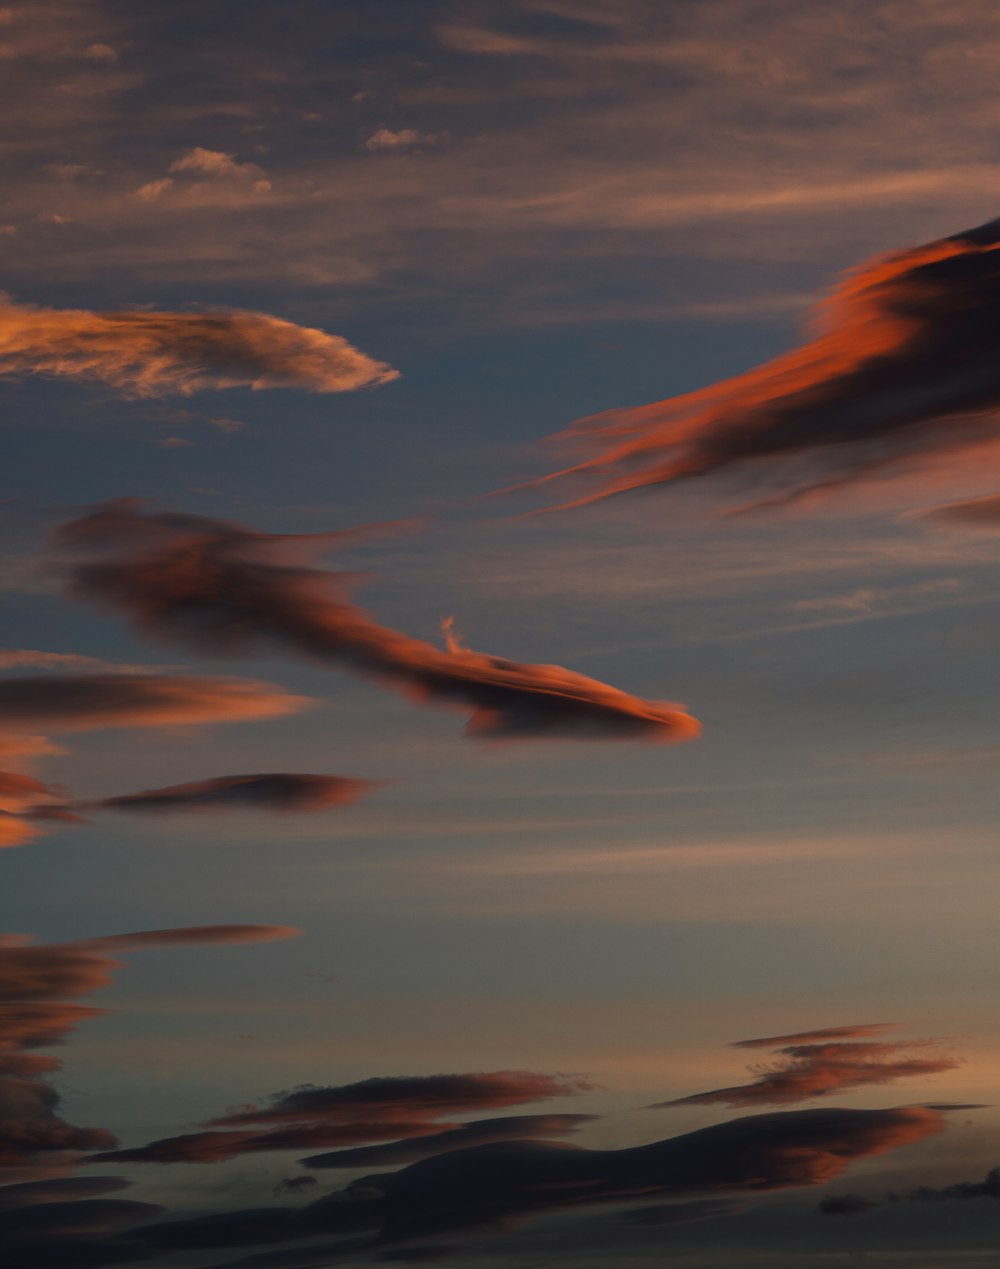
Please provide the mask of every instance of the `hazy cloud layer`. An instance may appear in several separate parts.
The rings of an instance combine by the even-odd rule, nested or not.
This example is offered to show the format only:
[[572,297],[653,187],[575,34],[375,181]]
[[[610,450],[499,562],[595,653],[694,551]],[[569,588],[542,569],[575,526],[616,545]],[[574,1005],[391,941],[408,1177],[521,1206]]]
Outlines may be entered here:
[[39,375],[97,380],[129,395],[148,397],[244,386],[256,389],[295,387],[322,393],[351,391],[397,378],[397,372],[359,351],[341,337],[297,325],[266,314],[239,310],[192,312],[159,312],[143,310],[97,313],[84,310],[59,310],[16,304],[0,297],[0,376]]
[[923,454],[951,451],[1000,434],[1000,425],[991,417],[1000,407],[1000,379],[992,337],[1000,311],[1000,220],[977,229],[870,261],[846,277],[815,316],[813,338],[792,352],[737,377],[703,389],[638,408],[611,411],[579,423],[565,435],[594,455],[543,480],[572,475],[595,476],[598,489],[564,505],[581,505],[621,492],[739,469],[745,479],[761,478],[793,492],[852,482],[879,468]]
[[698,723],[675,704],[646,701],[562,667],[519,663],[467,650],[450,634],[446,651],[377,624],[346,597],[346,576],[280,560],[308,545],[301,539],[265,535],[235,524],[176,514],[145,514],[130,503],[111,503],[62,528],[58,540],[86,558],[73,571],[75,593],[130,616],[141,633],[214,655],[232,655],[272,646],[378,679],[413,697],[472,709],[466,733],[489,738],[588,737],[610,739],[685,740],[699,733]]
[[[957,1059],[934,1048],[935,1041],[911,1041],[839,1040],[838,1035],[868,1035],[885,1029],[877,1024],[855,1027],[835,1028],[793,1036],[737,1042],[737,1048],[772,1048],[777,1060],[752,1067],[755,1077],[750,1083],[695,1094],[657,1104],[657,1108],[716,1103],[732,1106],[785,1105],[836,1094],[859,1087],[892,1083],[902,1078],[923,1077],[954,1069],[961,1064]],[[826,1036],[835,1037],[807,1043],[797,1041]]]

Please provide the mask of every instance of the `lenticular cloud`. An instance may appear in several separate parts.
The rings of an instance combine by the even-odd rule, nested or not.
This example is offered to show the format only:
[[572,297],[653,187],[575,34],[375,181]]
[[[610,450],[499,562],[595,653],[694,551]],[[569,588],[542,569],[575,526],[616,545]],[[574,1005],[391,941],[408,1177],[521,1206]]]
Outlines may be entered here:
[[254,311],[218,310],[201,312],[60,310],[17,304],[0,295],[0,377],[36,375],[82,379],[104,383],[129,396],[154,397],[172,394],[189,395],[199,390],[249,387],[253,389],[298,388],[320,393],[347,392],[398,378],[396,370],[356,349],[344,338]]
[[1000,435],[1000,363],[997,334],[1000,323],[1000,223],[999,219],[971,231],[871,260],[847,275],[817,312],[810,339],[791,352],[721,383],[643,406],[609,411],[574,425],[563,437],[591,454],[578,463],[529,483],[526,487],[573,475],[597,479],[597,487],[561,505],[576,506],[635,489],[734,470],[742,478],[773,480],[788,498],[816,488],[853,482],[876,470],[923,454],[949,452]]
[[304,549],[303,539],[264,534],[237,524],[178,514],[144,514],[131,502],[110,503],[61,529],[58,540],[84,558],[73,572],[75,590],[82,596],[129,616],[142,633],[214,656],[277,648],[379,680],[415,699],[454,705],[470,711],[466,733],[490,739],[585,738],[679,741],[697,736],[700,724],[676,704],[645,700],[563,667],[516,662],[466,649],[450,634],[445,651],[380,624],[347,598],[346,576],[282,560]]

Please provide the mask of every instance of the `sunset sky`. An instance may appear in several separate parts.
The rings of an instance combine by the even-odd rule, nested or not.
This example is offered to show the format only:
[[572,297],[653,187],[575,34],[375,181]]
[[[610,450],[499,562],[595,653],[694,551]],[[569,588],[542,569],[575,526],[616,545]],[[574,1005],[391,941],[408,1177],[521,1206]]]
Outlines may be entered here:
[[821,1269],[867,1257],[887,1269],[987,1269],[1000,1255],[998,719],[1000,310],[1000,9],[985,0],[169,0],[17,0],[0,8],[0,380],[4,456],[0,494],[0,1262],[14,1269],[285,1269],[445,1263],[460,1269]]

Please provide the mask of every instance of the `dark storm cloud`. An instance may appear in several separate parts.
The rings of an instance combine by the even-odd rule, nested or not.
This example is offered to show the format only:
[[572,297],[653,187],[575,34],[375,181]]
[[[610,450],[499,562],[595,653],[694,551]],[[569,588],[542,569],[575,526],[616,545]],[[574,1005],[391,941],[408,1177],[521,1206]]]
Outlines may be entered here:
[[38,375],[87,379],[101,382],[132,396],[189,395],[195,391],[245,386],[256,389],[296,387],[323,393],[350,391],[398,378],[398,372],[359,351],[342,338],[258,312],[234,310],[186,312],[57,310],[17,304],[0,295],[0,376]]
[[281,813],[313,812],[353,804],[377,786],[376,782],[340,776],[299,773],[264,773],[218,777],[77,804],[80,809],[151,813],[228,810],[237,810],[244,807]]
[[675,705],[643,700],[562,667],[519,663],[467,650],[450,636],[446,651],[379,625],[346,598],[346,576],[280,561],[291,552],[303,551],[303,540],[259,533],[238,525],[175,514],[145,514],[129,503],[111,503],[62,528],[60,541],[88,557],[73,572],[76,593],[130,616],[141,633],[213,655],[229,655],[276,647],[378,679],[416,699],[457,705],[472,710],[466,733],[491,738],[590,737],[608,739],[684,740],[698,734],[698,723]]
[[[509,1137],[551,1136],[568,1131],[590,1116],[523,1116],[518,1130],[501,1125],[515,1121],[481,1121],[469,1124],[441,1124],[442,1116],[486,1108],[499,1108],[579,1093],[589,1087],[584,1080],[520,1071],[404,1077],[379,1077],[335,1088],[308,1086],[275,1096],[267,1107],[249,1107],[208,1122],[205,1131],[166,1138],[132,1149],[109,1151],[96,1156],[90,1162],[206,1163],[264,1151],[350,1146],[387,1141],[388,1162],[406,1162],[406,1140],[427,1137],[430,1146],[407,1157],[416,1158],[480,1141]],[[356,1166],[326,1162],[318,1166]]]
[[1000,371],[995,336],[1000,314],[1000,220],[974,230],[874,259],[847,275],[816,315],[813,338],[795,350],[730,380],[644,406],[615,410],[582,421],[563,435],[594,455],[527,486],[570,475],[594,476],[598,488],[562,505],[573,507],[623,492],[737,469],[774,479],[793,492],[857,480],[873,470],[921,454],[952,451],[1000,433],[995,416],[1000,404]]
[[884,1030],[881,1024],[802,1033],[798,1036],[785,1036],[737,1042],[740,1048],[771,1048],[777,1056],[772,1063],[754,1069],[756,1077],[752,1082],[691,1095],[655,1104],[655,1108],[719,1103],[731,1106],[786,1105],[863,1086],[887,1084],[905,1078],[928,1076],[956,1068],[961,1063],[956,1059],[932,1049],[933,1041],[820,1040],[814,1043],[781,1043],[819,1036],[868,1035]]

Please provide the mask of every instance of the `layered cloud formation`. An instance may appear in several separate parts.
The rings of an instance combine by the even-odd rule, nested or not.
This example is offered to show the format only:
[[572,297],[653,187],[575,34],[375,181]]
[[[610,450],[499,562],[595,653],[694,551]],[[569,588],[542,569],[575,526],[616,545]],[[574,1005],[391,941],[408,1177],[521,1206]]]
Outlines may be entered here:
[[[307,1248],[302,1262],[322,1264],[411,1240],[466,1234],[545,1214],[637,1199],[646,1202],[714,1192],[749,1193],[820,1184],[837,1177],[852,1162],[922,1140],[942,1128],[938,1111],[908,1107],[883,1110],[832,1109],[765,1114],[727,1122],[647,1145],[617,1150],[596,1150],[532,1141],[497,1142],[437,1155],[395,1172],[370,1175],[301,1209],[258,1208],[160,1224],[134,1231],[132,1235],[161,1250],[258,1246],[332,1234],[343,1236],[340,1242]],[[265,1254],[230,1262],[234,1266],[294,1264],[298,1260]]]
[[[0,677],[0,752],[12,755],[32,755],[53,751],[54,747],[33,730],[80,732],[116,728],[175,726],[252,720],[281,716],[298,711],[310,703],[307,698],[287,693],[271,684],[250,680],[200,676],[105,672]],[[0,772],[0,848],[22,845],[37,836],[43,822],[78,820],[76,809],[62,790],[52,788],[34,777],[16,772]]]
[[294,387],[321,393],[344,392],[387,382],[399,376],[392,368],[367,356],[341,337],[254,311],[228,310],[189,313],[140,310],[98,313],[85,310],[58,310],[18,304],[0,296],[0,376],[40,375],[98,381],[128,395],[149,397],[237,387],[258,389]]
[[104,1011],[74,1002],[109,983],[120,952],[159,946],[205,946],[285,938],[298,932],[288,927],[242,925],[197,927],[141,932],[69,943],[33,945],[17,936],[0,937],[0,1179],[16,1182],[33,1169],[67,1166],[84,1151],[113,1147],[117,1139],[104,1128],[75,1128],[59,1116],[60,1097],[48,1081],[60,1062],[36,1051],[62,1043],[79,1023]]
[[609,411],[575,425],[565,437],[593,452],[592,456],[543,480],[578,474],[598,479],[597,489],[563,505],[576,506],[625,491],[736,470],[795,491],[858,480],[873,470],[922,454],[953,450],[1000,433],[995,415],[1000,405],[1000,383],[995,334],[1000,311],[1000,222],[870,261],[848,274],[817,313],[812,338],[794,351],[722,383],[636,408]]
[[858,1087],[887,1084],[900,1079],[933,1075],[956,1068],[960,1064],[955,1058],[929,1048],[933,1041],[886,1041],[842,1038],[876,1033],[885,1029],[877,1025],[828,1029],[785,1036],[742,1041],[733,1047],[773,1049],[777,1060],[754,1069],[757,1077],[747,1084],[717,1089],[657,1104],[657,1108],[716,1103],[730,1106],[785,1105],[835,1094]]
[[451,636],[445,651],[378,624],[346,597],[346,576],[281,560],[304,549],[303,539],[263,534],[236,524],[177,514],[145,514],[129,503],[112,503],[63,527],[59,540],[85,557],[73,572],[75,593],[130,616],[141,633],[207,654],[228,655],[274,647],[383,681],[415,699],[458,705],[472,710],[466,734],[492,738],[594,737],[608,739],[685,740],[698,734],[698,723],[675,704],[647,701],[562,667],[519,663],[465,649]]
[[[95,1156],[92,1162],[203,1163],[267,1151],[392,1142],[390,1147],[373,1147],[386,1152],[388,1162],[398,1162],[408,1138],[427,1138],[427,1146],[410,1157],[423,1157],[444,1150],[505,1137],[546,1137],[568,1132],[591,1117],[586,1115],[523,1116],[503,1121],[482,1121],[441,1126],[443,1116],[491,1108],[500,1108],[579,1093],[589,1087],[585,1081],[522,1071],[502,1072],[375,1078],[340,1087],[307,1086],[273,1097],[269,1105],[244,1109],[210,1121],[205,1131],[160,1140],[132,1149],[108,1152]],[[331,1156],[322,1156],[319,1167],[356,1166]]]

